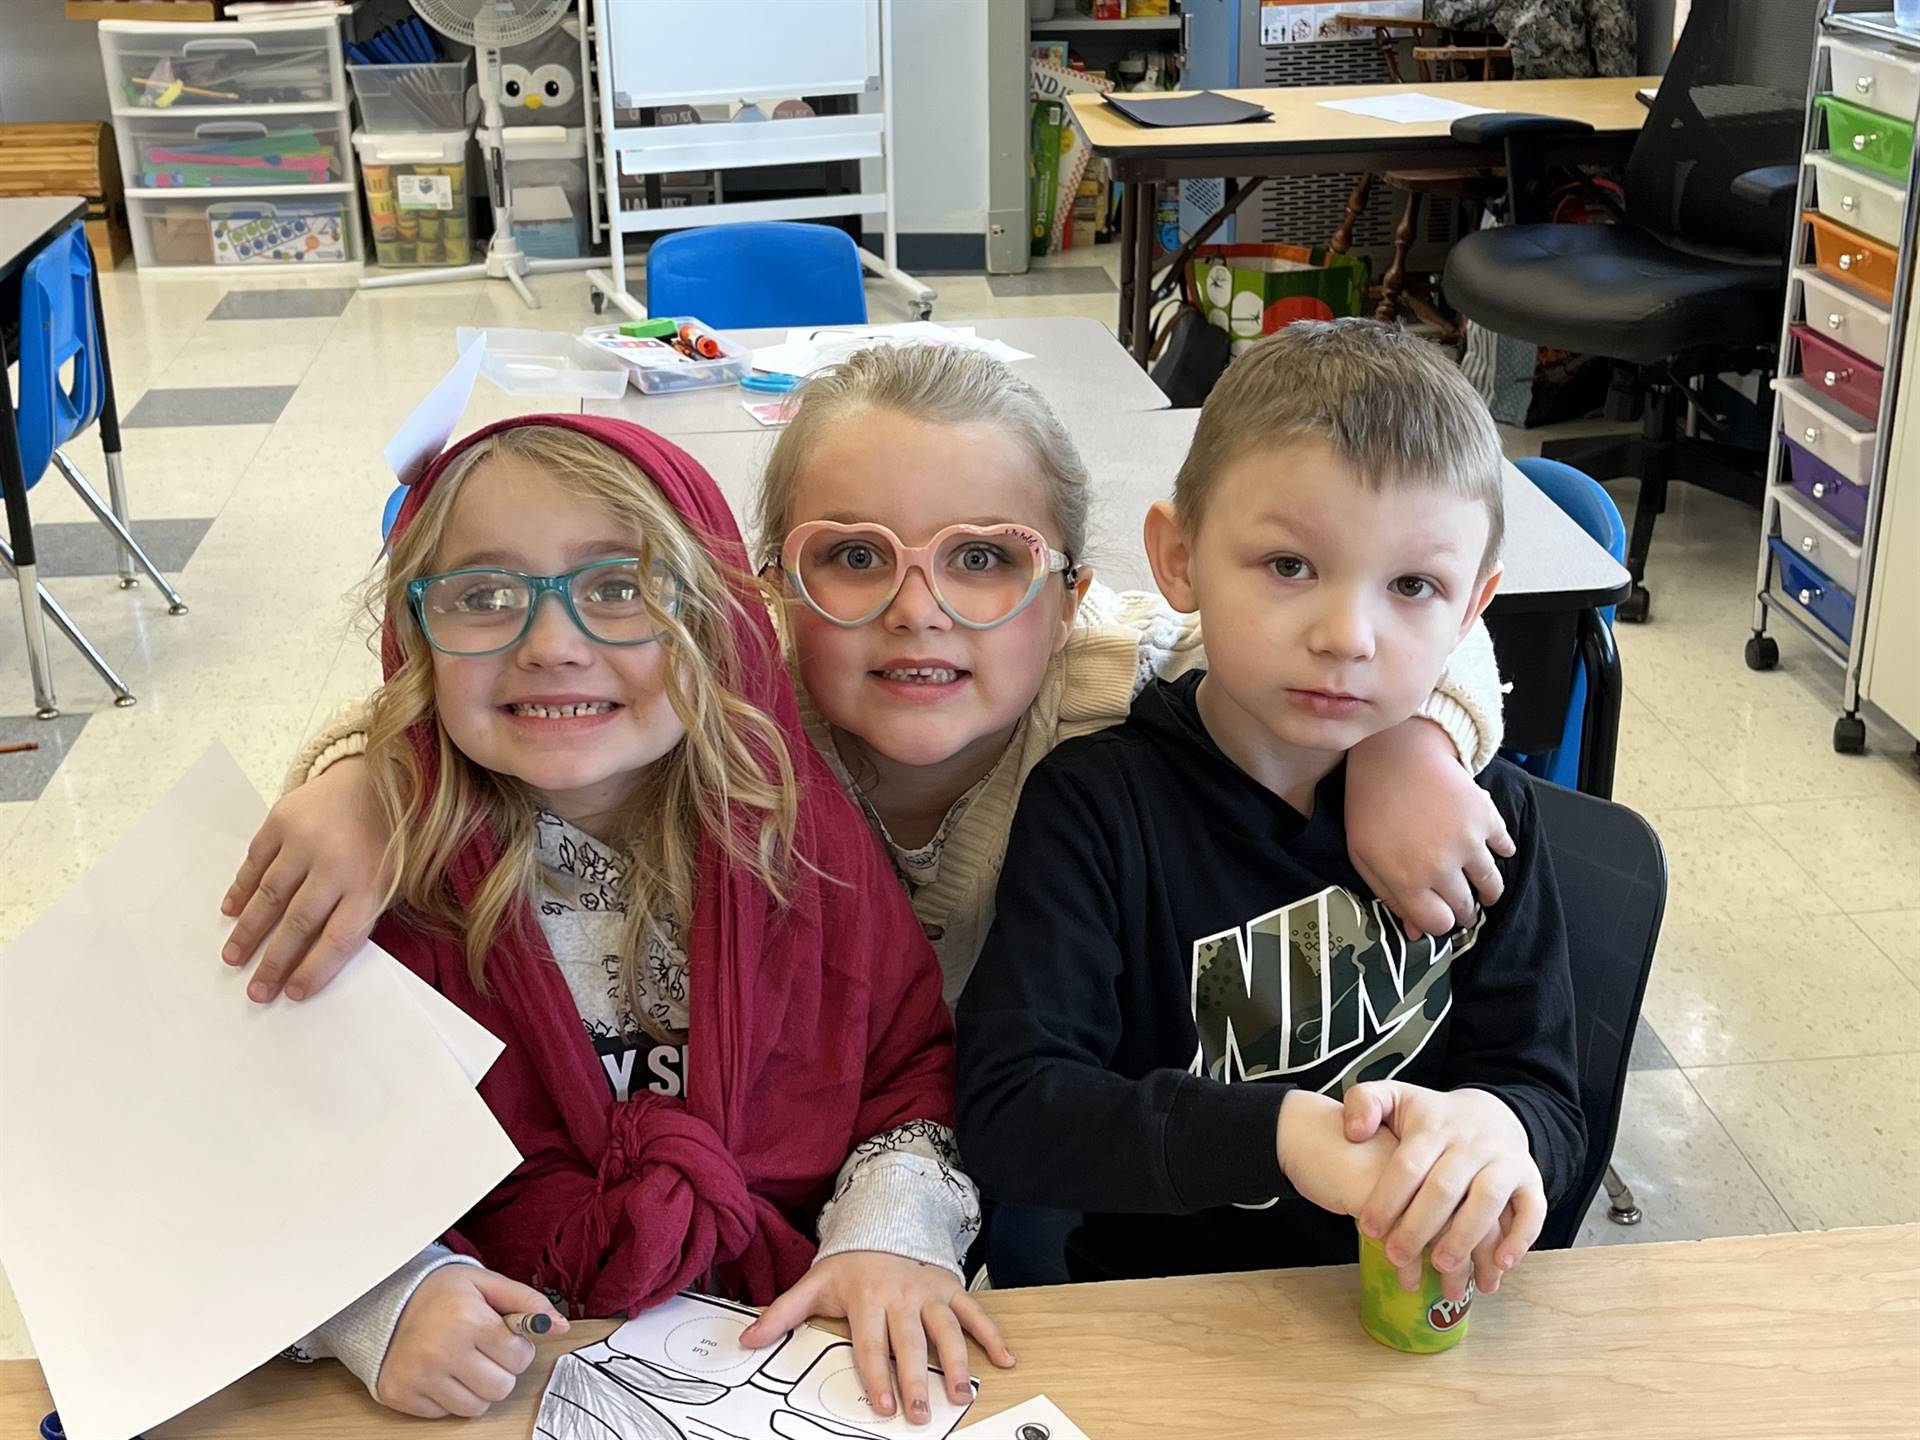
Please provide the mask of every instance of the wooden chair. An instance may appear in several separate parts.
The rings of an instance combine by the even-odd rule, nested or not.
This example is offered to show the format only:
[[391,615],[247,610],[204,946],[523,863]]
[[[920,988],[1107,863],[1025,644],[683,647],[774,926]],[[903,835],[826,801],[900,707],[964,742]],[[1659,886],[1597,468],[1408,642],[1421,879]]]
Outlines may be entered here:
[[[1423,203],[1483,203],[1505,193],[1504,177],[1499,172],[1468,169],[1425,169],[1363,174],[1350,194],[1341,221],[1329,241],[1329,249],[1344,254],[1351,246],[1354,229],[1380,180],[1406,197],[1395,234],[1391,264],[1382,278],[1376,318],[1389,323],[1397,319],[1403,308],[1439,330],[1443,343],[1456,343],[1460,337],[1459,322],[1443,314],[1429,298],[1438,287],[1432,279],[1408,281],[1407,260],[1417,238]],[[1458,79],[1498,80],[1503,68],[1510,71],[1511,51],[1499,36],[1486,32],[1450,32],[1428,21],[1341,13],[1335,21],[1349,30],[1372,30],[1392,83],[1404,83],[1399,44],[1409,33],[1416,42],[1411,50],[1419,83]]]

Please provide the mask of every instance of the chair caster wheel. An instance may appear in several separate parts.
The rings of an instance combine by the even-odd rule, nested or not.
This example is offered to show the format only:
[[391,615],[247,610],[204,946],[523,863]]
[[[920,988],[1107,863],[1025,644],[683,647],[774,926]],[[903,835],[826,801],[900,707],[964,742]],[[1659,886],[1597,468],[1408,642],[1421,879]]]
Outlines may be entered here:
[[138,704],[137,697],[131,694],[117,696],[113,703],[116,708],[131,708]]
[[1836,719],[1833,732],[1833,748],[1838,754],[1860,754],[1865,752],[1865,723],[1857,716],[1844,715]]
[[1617,613],[1619,620],[1628,623],[1644,623],[1649,619],[1650,609],[1650,595],[1645,586],[1635,583],[1628,596],[1617,605]]
[[178,602],[169,606],[169,615],[180,616],[189,613],[189,606],[184,602]]
[[123,591],[133,589],[138,587],[140,582],[137,577],[123,577],[118,580],[118,588]]
[[1745,663],[1750,670],[1767,671],[1776,667],[1779,657],[1778,643],[1770,636],[1755,635],[1747,640],[1744,652]]

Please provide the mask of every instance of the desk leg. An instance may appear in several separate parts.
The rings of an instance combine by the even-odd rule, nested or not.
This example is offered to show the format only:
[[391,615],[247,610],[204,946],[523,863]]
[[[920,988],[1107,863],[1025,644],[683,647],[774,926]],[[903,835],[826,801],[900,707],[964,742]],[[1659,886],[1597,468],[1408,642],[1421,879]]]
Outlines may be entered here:
[[[103,399],[99,422],[108,480],[110,508],[122,527],[131,534],[130,517],[126,498],[120,430],[98,271],[96,267],[90,276],[96,323],[95,328],[96,352],[103,385]],[[133,558],[124,546],[118,549],[117,568],[120,589],[129,589],[138,585]]]
[[12,554],[12,564],[18,584],[37,717],[46,721],[58,716],[42,610],[39,601],[36,558],[27,499],[26,479],[21,463],[10,382],[5,381],[9,360],[5,352],[4,340],[0,338],[0,495],[3,499]]
[[1579,614],[1579,656],[1587,678],[1586,714],[1582,729],[1580,790],[1603,799],[1612,798],[1623,687],[1621,665],[1613,634],[1595,609],[1589,608]]
[[1143,369],[1147,368],[1151,339],[1149,319],[1153,288],[1154,197],[1156,189],[1151,183],[1138,183],[1131,187],[1129,198],[1136,213],[1133,237],[1132,284],[1129,319],[1129,349]]

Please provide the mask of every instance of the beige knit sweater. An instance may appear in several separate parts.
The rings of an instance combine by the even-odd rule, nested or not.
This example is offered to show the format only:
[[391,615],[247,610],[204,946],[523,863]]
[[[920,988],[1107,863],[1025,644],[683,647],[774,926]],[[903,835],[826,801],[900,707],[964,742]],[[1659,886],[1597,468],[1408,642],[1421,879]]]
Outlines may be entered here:
[[[1115,592],[1096,585],[1086,598],[1069,641],[1049,666],[1025,724],[1016,735],[1017,752],[1004,757],[949,830],[936,878],[914,891],[913,905],[939,956],[948,1003],[955,1001],[972,970],[989,927],[1015,803],[1028,773],[1059,741],[1111,726],[1125,718],[1136,695],[1153,678],[1171,678],[1206,663],[1198,619],[1173,612],[1155,592]],[[1456,651],[1419,714],[1443,726],[1468,770],[1477,773],[1493,756],[1501,741],[1501,684],[1490,638],[1478,622]],[[337,760],[365,750],[366,700],[344,704],[301,752],[287,777],[288,790],[316,776]],[[811,736],[830,755],[833,740],[817,717],[803,704]]]

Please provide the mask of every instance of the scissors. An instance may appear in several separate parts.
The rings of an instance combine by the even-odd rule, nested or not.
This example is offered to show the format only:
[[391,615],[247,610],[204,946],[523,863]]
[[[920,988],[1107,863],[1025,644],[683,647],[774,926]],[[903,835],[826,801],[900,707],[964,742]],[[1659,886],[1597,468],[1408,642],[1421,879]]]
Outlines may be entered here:
[[797,388],[802,382],[802,377],[779,373],[749,373],[739,380],[740,388],[751,391],[771,393],[787,393]]

